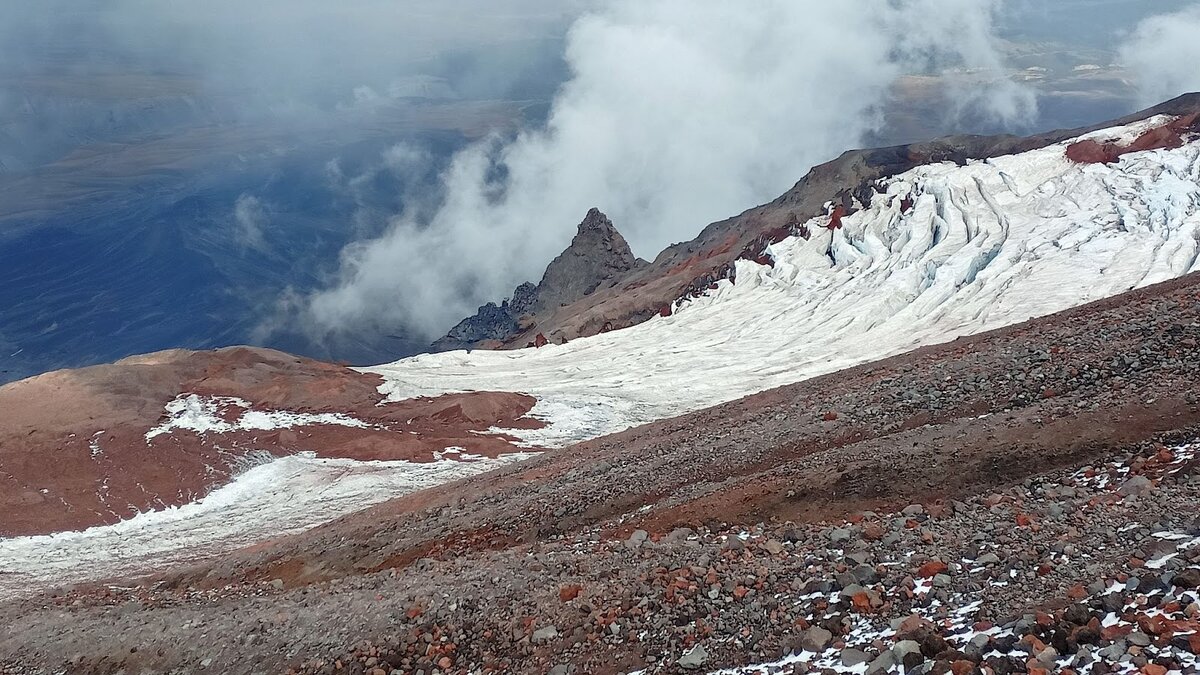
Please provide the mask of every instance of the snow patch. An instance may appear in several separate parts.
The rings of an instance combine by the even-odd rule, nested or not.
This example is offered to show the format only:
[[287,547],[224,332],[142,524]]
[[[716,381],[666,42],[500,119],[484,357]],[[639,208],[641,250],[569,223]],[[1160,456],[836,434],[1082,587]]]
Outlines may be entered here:
[[298,532],[395,497],[473,475],[534,456],[529,453],[515,453],[495,459],[477,458],[467,462],[447,459],[431,463],[414,463],[403,461],[361,461],[317,458],[312,452],[264,461],[260,454],[247,461],[260,461],[198,502],[142,513],[116,524],[94,527],[82,531],[0,539],[0,600],[55,584],[70,584],[98,578],[139,574],[205,558],[270,538]]
[[[286,411],[272,411],[252,410],[250,403],[240,398],[219,396],[202,396],[195,394],[181,394],[163,407],[168,419],[144,434],[147,442],[160,435],[171,433],[176,430],[188,430],[198,434],[214,433],[218,434],[241,431],[286,429],[299,426],[320,425],[332,425],[359,428],[374,428],[371,424],[341,413],[305,413]],[[233,417],[234,421],[227,421],[226,417]]]

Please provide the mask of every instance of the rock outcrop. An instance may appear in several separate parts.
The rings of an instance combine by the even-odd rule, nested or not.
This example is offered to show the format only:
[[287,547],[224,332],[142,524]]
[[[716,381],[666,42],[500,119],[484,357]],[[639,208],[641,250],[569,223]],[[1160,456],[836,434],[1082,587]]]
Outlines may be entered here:
[[632,271],[648,264],[634,256],[628,244],[607,216],[593,207],[578,227],[577,233],[568,247],[548,265],[540,282],[536,285],[526,282],[515,288],[512,297],[498,305],[494,301],[481,306],[476,314],[462,321],[434,344],[435,350],[443,350],[484,346],[491,341],[505,342],[533,328],[537,324],[536,317],[575,302],[602,288],[610,287]]

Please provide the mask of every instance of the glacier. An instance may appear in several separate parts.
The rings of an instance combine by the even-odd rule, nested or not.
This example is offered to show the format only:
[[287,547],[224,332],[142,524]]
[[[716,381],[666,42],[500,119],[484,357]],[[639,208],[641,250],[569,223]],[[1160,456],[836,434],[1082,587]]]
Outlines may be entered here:
[[1158,116],[1134,124],[1103,130],[1041,149],[959,165],[943,163],[922,166],[886,180],[869,206],[843,219],[841,228],[827,229],[828,217],[809,220],[810,239],[793,236],[767,248],[774,266],[739,259],[734,281],[722,280],[715,290],[680,307],[675,313],[622,330],[526,350],[431,353],[365,369],[386,379],[380,390],[391,400],[467,391],[520,391],[538,399],[532,414],[548,424],[539,430],[504,430],[530,446],[559,447],[710,406],[917,348],[1005,326],[1197,271],[1200,242],[1200,139],[1191,138],[1179,149],[1127,153],[1116,164],[1076,164],[1065,157],[1066,146],[1079,139],[1127,142],[1173,118]]

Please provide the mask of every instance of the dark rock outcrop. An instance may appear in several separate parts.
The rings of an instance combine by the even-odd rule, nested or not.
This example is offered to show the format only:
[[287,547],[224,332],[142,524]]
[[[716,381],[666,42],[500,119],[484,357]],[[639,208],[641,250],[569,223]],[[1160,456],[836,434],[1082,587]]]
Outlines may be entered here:
[[601,288],[608,288],[645,263],[634,256],[628,244],[607,216],[593,207],[579,225],[577,232],[570,245],[548,265],[540,282],[536,286],[528,281],[516,287],[511,298],[499,304],[488,303],[480,307],[475,315],[463,320],[433,345],[437,351],[470,347],[491,341],[503,342],[533,327],[536,323],[533,317],[575,302]]

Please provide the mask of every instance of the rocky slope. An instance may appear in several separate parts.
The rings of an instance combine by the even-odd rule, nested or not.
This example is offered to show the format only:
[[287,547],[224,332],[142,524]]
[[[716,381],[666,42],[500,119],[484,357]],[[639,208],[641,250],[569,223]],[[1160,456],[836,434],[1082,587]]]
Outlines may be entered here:
[[[5,672],[287,672],[452,673],[807,672],[1171,672],[1196,665],[1200,418],[1200,259],[1200,100],[1193,95],[1115,127],[1021,139],[961,139],[849,155],[812,173],[792,192],[642,266],[598,210],[538,283],[459,327],[464,340],[515,328],[541,349],[440,353],[357,371],[262,350],[160,353],[98,368],[54,373],[0,388],[0,470],[11,488],[2,492],[0,566],[0,660]],[[658,317],[621,331],[607,331],[651,311]],[[529,448],[558,448],[526,462]]]
[[489,303],[479,308],[477,314],[462,321],[433,345],[435,350],[498,346],[515,335],[533,331],[536,327],[532,317],[554,311],[584,298],[600,289],[609,288],[617,281],[647,263],[634,256],[627,243],[606,216],[597,209],[591,209],[578,227],[577,233],[568,248],[550,263],[538,285],[524,283],[514,290],[512,297],[498,305]]
[[852,672],[1047,672],[1186,672],[1195,666],[1200,538],[1197,445],[1200,434],[1200,276],[1193,275],[1058,314],[829,375],[559,451],[434,492],[414,494],[309,532],[136,585],[79,587],[0,607],[0,618],[12,628],[0,640],[10,671],[434,672],[806,672],[810,667]]

